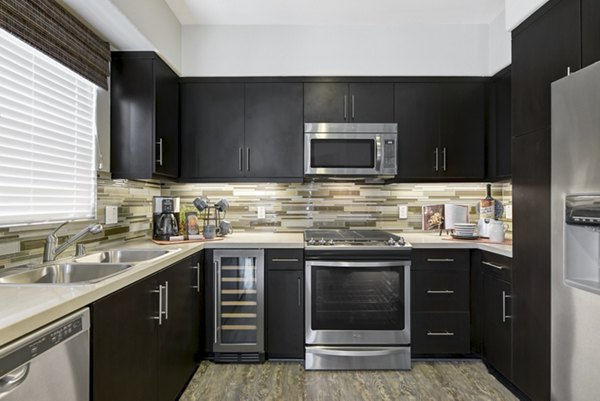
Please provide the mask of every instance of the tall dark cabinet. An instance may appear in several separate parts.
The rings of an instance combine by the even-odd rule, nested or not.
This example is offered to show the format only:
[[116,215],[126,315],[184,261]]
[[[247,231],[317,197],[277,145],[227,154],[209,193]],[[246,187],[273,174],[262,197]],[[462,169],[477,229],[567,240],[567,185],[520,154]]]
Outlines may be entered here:
[[513,249],[513,383],[532,400],[550,400],[550,285],[550,181],[551,83],[581,68],[581,31],[580,0],[551,0],[513,31],[512,38],[512,152],[512,171],[514,220],[513,233],[514,242]]
[[176,178],[179,173],[179,91],[178,87],[179,77],[155,52],[113,52],[111,63],[111,120],[111,169],[113,178],[144,179],[167,177]]
[[396,83],[394,91],[395,111],[395,120],[398,124],[398,181],[467,180],[482,180],[485,175],[485,137],[486,133],[485,118],[485,82],[408,82]]
[[235,181],[266,179],[282,181],[298,181],[302,179],[303,169],[302,143],[303,139],[302,110],[302,83],[269,83],[185,82],[181,86],[181,176],[182,180],[215,181],[227,179]]

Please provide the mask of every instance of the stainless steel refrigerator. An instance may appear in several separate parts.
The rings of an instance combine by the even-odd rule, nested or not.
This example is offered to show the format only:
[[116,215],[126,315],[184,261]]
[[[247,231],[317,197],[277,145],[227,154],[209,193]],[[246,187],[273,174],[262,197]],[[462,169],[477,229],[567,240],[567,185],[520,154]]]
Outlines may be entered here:
[[600,400],[600,62],[552,83],[552,189],[552,283],[551,384],[552,400],[580,401]]

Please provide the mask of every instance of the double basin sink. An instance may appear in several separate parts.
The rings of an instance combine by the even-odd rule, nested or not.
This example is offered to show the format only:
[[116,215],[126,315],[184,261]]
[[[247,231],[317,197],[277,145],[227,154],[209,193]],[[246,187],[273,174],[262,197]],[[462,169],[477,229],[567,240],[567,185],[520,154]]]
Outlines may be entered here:
[[161,257],[169,253],[175,252],[174,250],[152,249],[113,249],[76,258],[74,262],[47,264],[25,268],[19,267],[7,269],[0,278],[0,285],[31,285],[35,284],[58,285],[82,285],[96,283],[128,270],[136,263],[147,261]]

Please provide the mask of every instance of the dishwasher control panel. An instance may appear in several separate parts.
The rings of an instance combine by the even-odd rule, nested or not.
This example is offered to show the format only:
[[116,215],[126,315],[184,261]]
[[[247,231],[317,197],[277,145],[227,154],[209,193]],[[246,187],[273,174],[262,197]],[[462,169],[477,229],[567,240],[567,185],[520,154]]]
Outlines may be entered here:
[[21,344],[13,348],[5,355],[0,354],[0,377],[1,377],[57,345],[71,338],[84,330],[84,317],[80,315],[57,326],[52,328],[47,332],[27,341],[27,339]]

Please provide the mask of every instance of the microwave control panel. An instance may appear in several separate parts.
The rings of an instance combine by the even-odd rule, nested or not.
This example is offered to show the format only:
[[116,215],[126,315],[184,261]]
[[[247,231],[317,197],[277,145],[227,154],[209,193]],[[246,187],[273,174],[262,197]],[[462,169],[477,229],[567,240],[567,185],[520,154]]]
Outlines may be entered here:
[[384,153],[383,168],[386,169],[396,169],[396,141],[392,139],[384,139],[384,150],[383,155]]

